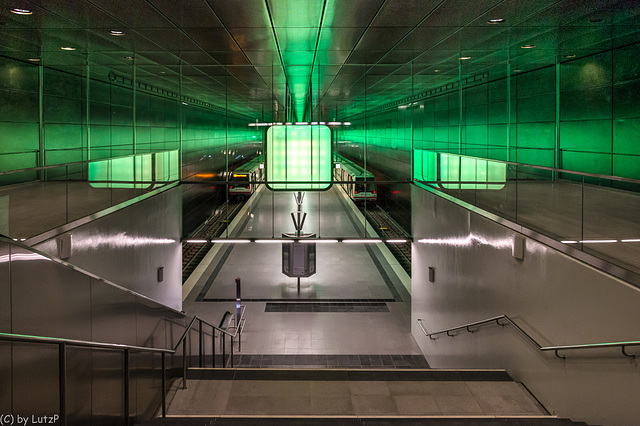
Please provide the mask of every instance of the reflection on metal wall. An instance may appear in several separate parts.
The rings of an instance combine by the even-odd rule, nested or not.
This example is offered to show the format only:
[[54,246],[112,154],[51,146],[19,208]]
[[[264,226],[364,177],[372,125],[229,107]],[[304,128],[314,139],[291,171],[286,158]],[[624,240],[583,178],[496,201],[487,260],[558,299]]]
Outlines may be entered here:
[[[2,295],[10,292],[13,296],[0,299],[3,304],[1,314],[14,312],[9,321],[0,321],[0,332],[165,348],[174,346],[185,328],[185,316],[160,304],[113,285],[7,239],[1,239],[0,244],[0,274],[4,273],[6,279],[0,280]],[[96,424],[121,424],[124,407],[124,360],[122,352],[109,350],[95,350],[68,346],[67,351],[67,407],[70,425],[87,425],[91,420]],[[58,345],[0,342],[0,407],[2,413],[52,415],[59,412]],[[130,414],[137,420],[148,419],[157,408],[160,397],[160,355],[132,354],[130,360]],[[173,358],[173,367],[180,365],[180,356]]]
[[[181,210],[182,204],[180,187],[176,187],[64,233],[72,235],[71,256],[65,260],[90,272],[146,296],[175,309],[180,310],[182,301],[181,292]],[[58,258],[58,236],[34,247]],[[158,283],[158,268],[164,268],[164,280]]]
[[[516,380],[522,381],[545,406],[560,416],[605,425],[635,425],[640,414],[635,390],[640,386],[640,370],[637,364],[621,355],[619,349],[606,349],[565,353],[567,360],[561,360],[548,353],[542,354],[511,327],[486,326],[476,333],[459,333],[455,339],[445,336],[433,341],[423,335],[415,319],[422,318],[429,333],[503,314],[508,315],[539,341],[554,345],[638,340],[640,291],[619,280],[530,238],[526,239],[523,261],[511,255],[515,231],[415,186],[413,190],[412,313],[412,333],[433,368],[506,368]],[[429,282],[428,267],[435,267],[435,282]]]

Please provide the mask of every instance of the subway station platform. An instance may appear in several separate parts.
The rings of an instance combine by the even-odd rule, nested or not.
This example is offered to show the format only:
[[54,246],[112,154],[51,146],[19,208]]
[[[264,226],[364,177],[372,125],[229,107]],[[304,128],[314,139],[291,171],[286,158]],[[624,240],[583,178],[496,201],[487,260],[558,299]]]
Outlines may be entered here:
[[[271,244],[249,243],[245,244],[216,244],[194,275],[200,275],[184,299],[183,309],[190,315],[197,315],[217,325],[224,312],[235,310],[235,277],[241,278],[243,303],[246,307],[246,325],[242,340],[242,354],[248,366],[257,366],[268,361],[268,366],[277,366],[278,362],[301,365],[337,367],[367,365],[393,367],[427,366],[410,332],[410,313],[409,278],[383,244],[317,244],[317,273],[309,278],[302,278],[298,288],[297,278],[289,278],[282,273],[281,243]],[[260,238],[281,237],[282,232],[294,232],[290,213],[297,209],[292,192],[273,192],[261,186],[229,227],[229,237]],[[306,193],[303,210],[309,212],[303,231],[315,233],[322,237],[375,236],[375,231],[366,225],[363,217],[340,188],[334,187],[328,191],[320,193]],[[300,363],[284,357],[276,363],[271,355],[296,355]],[[313,363],[300,355],[318,355]]]

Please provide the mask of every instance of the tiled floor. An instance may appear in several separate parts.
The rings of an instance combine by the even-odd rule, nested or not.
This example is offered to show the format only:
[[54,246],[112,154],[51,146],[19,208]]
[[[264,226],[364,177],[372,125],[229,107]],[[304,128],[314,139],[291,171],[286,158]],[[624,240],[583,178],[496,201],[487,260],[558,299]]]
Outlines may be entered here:
[[[226,310],[235,311],[235,277],[242,278],[242,298],[246,308],[246,325],[242,340],[242,354],[255,355],[420,355],[420,351],[410,333],[410,298],[400,279],[378,247],[365,247],[361,244],[317,244],[317,273],[309,278],[302,278],[299,289],[295,278],[286,277],[281,271],[281,245],[237,244],[222,247],[184,302],[183,309],[190,315],[197,315],[216,325]],[[290,231],[290,210],[294,208],[292,193],[273,193],[265,191],[249,211],[243,213],[248,218],[243,229],[238,232],[246,238],[272,234],[272,217],[276,217],[276,233]],[[320,226],[324,235],[357,235],[360,218],[350,209],[345,208],[345,198],[337,187],[322,194],[321,211],[337,213],[340,218],[320,216]],[[311,210],[318,201],[312,193],[307,199],[304,210]],[[309,230],[318,231],[317,218],[308,218],[307,223],[316,224]]]
[[[428,364],[422,355],[380,355],[378,354],[368,355],[363,354],[355,355],[266,355],[259,354],[253,355],[247,354],[237,355],[234,355],[234,366],[238,368],[365,368],[369,369],[374,368],[385,368],[383,369],[396,368],[408,369],[415,368],[429,368]],[[220,354],[216,361],[218,366],[222,365]]]

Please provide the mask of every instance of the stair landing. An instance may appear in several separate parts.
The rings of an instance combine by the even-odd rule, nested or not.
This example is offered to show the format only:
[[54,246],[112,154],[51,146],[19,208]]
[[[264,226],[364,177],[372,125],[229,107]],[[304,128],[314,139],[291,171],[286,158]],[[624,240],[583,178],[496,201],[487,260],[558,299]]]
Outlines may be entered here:
[[411,416],[548,416],[548,414],[523,386],[515,381],[503,370],[362,370],[317,369],[313,370],[288,369],[190,369],[186,391],[179,386],[169,405],[167,413],[171,416],[236,416],[240,417],[261,416],[330,416],[343,417],[382,416],[386,417]]

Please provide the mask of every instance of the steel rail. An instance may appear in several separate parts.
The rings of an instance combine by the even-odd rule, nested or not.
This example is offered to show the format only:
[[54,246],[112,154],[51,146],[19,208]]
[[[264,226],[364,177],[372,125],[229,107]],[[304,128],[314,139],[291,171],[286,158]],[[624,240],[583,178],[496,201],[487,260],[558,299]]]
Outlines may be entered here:
[[560,350],[570,350],[615,347],[620,347],[623,355],[630,358],[635,358],[635,354],[626,352],[626,347],[640,345],[640,340],[628,341],[593,343],[570,345],[563,345],[543,346],[539,343],[516,323],[506,315],[501,315],[478,321],[446,329],[431,333],[427,332],[422,323],[424,319],[416,319],[424,334],[432,340],[438,340],[432,336],[441,334],[445,334],[451,337],[456,336],[450,332],[462,330],[472,333],[478,332],[470,328],[494,322],[498,325],[505,327],[507,324],[499,322],[505,320],[524,336],[527,340],[541,351],[554,351],[556,357],[563,359],[567,358],[557,352]]

